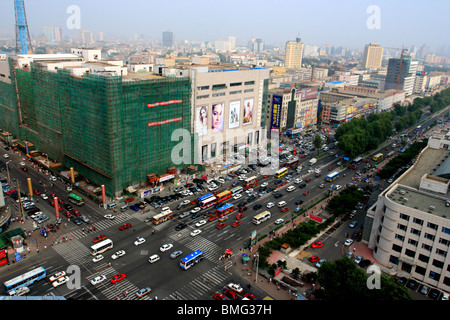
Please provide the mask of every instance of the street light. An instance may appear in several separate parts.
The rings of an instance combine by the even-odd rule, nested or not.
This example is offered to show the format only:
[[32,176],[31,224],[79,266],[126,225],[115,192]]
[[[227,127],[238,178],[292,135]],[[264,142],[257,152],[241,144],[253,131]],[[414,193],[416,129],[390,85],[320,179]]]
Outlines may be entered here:
[[13,160],[10,160],[6,162],[7,174],[8,179],[8,183],[11,183],[10,179],[9,168],[8,164]]

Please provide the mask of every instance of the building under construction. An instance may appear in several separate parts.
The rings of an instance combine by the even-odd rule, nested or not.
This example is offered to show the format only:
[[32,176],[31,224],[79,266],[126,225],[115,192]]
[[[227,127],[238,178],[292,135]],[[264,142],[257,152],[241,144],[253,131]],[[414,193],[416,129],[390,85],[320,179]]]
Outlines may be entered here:
[[[37,55],[21,55],[0,59],[0,129],[4,132],[8,132],[19,141],[30,141],[35,148],[66,168],[73,168],[81,176],[97,185],[105,185],[107,193],[111,195],[120,194],[124,189],[146,182],[149,175],[157,177],[190,165],[175,163],[172,158],[172,150],[180,143],[179,138],[172,142],[171,135],[177,129],[185,129],[191,133],[191,81],[189,77],[166,77],[148,73],[129,75],[121,61],[101,61],[101,53],[86,49],[79,54]],[[189,159],[194,159],[194,148],[190,148]],[[190,135],[190,145],[194,145],[194,136]]]

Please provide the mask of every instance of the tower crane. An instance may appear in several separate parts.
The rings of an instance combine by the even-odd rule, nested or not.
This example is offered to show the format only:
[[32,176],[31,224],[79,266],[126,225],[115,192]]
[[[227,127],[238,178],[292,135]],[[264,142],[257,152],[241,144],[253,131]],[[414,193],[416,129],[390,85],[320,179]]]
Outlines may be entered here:
[[16,53],[27,54],[31,52],[32,54],[33,50],[31,43],[31,38],[29,33],[27,21],[26,17],[24,0],[14,0],[15,15],[16,25],[15,29],[16,35]]

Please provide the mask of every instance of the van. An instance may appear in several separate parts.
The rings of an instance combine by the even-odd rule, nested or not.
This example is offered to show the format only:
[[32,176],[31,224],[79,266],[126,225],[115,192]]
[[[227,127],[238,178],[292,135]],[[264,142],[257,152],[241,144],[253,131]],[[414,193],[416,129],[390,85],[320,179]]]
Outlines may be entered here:
[[295,191],[295,186],[289,186],[286,190],[289,192],[293,191],[294,189]]
[[121,212],[123,212],[127,210],[129,208],[127,207],[129,206],[125,205],[120,208]]
[[171,209],[168,207],[163,207],[162,209],[161,207],[161,212],[163,212]]
[[152,263],[153,263],[159,260],[161,258],[156,254],[153,255],[149,257],[149,262]]
[[277,205],[279,208],[286,206],[286,202],[284,201],[279,202]]
[[117,206],[116,203],[109,203],[105,206],[107,206],[107,209],[112,209],[116,207]]

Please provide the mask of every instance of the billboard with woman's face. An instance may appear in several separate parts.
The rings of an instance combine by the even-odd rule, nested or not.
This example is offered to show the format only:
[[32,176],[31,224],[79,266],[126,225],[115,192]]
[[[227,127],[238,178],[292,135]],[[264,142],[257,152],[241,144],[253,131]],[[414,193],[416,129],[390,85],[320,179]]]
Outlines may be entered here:
[[208,117],[208,108],[207,106],[203,106],[201,107],[197,107],[196,110],[196,131],[200,137],[207,134],[208,122],[207,123]]
[[229,119],[229,128],[235,128],[239,126],[240,110],[240,101],[236,101],[234,102],[230,102]]
[[253,110],[254,99],[247,99],[245,100],[244,101],[244,107],[243,120],[243,124],[252,124]]
[[212,116],[211,114],[212,123],[211,127],[213,132],[219,132],[223,131],[224,108],[224,103],[220,103],[218,104],[214,104],[212,107]]

